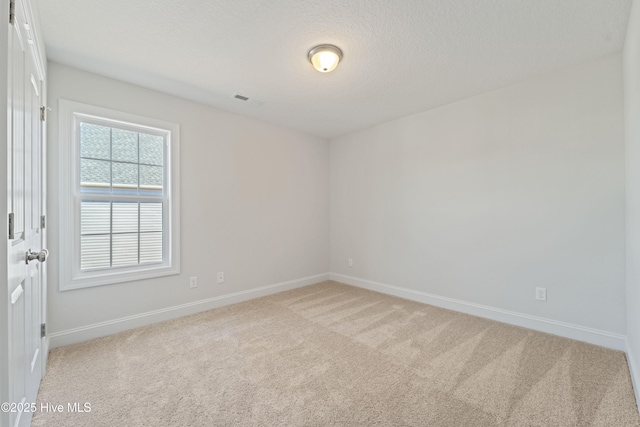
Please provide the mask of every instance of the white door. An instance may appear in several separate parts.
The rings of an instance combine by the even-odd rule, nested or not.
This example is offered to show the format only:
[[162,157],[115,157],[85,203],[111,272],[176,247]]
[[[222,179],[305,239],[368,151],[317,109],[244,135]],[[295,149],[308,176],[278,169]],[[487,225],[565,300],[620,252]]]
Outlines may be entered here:
[[41,329],[43,309],[43,288],[45,284],[41,261],[35,259],[27,262],[27,255],[31,250],[37,254],[41,251],[44,240],[44,231],[42,227],[43,199],[43,128],[40,116],[43,84],[36,65],[38,58],[34,51],[30,24],[27,20],[28,14],[21,0],[16,2],[14,23],[10,26],[9,49],[9,107],[10,121],[8,178],[9,182],[8,202],[11,215],[10,226],[8,265],[9,305],[9,388],[10,402],[17,404],[9,414],[9,426],[29,426],[33,414],[29,411],[21,411],[25,404],[35,403],[43,369]]

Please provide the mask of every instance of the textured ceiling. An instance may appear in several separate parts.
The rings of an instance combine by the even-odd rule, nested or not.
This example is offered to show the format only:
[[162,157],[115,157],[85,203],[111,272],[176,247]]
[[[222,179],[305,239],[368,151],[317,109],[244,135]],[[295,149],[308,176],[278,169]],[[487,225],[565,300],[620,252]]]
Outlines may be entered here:
[[[330,138],[518,82],[549,71],[622,50],[631,0],[326,0],[322,1],[284,0],[37,0],[49,59],[72,66],[191,99],[237,113],[323,137]],[[314,44],[333,43],[342,49],[345,57],[336,71],[328,74],[317,73],[308,62],[307,53]],[[243,102],[232,98],[235,92],[260,100],[264,104]]]

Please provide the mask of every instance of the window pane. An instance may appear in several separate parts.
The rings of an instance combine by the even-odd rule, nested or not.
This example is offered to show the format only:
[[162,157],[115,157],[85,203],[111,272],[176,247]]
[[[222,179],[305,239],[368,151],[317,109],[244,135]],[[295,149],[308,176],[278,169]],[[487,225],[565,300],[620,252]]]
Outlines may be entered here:
[[148,233],[140,233],[140,263],[163,262],[162,233],[163,232],[152,232]]
[[109,160],[110,158],[110,128],[102,126],[85,123],[80,123],[80,156],[84,158],[89,158]]
[[140,163],[162,166],[163,164],[163,148],[164,138],[160,136],[144,134],[139,134],[140,142]]
[[86,190],[90,190],[100,188],[108,188],[111,181],[110,162],[106,161],[85,159],[80,159],[80,175],[81,185]]
[[138,165],[134,164],[112,162],[113,178],[113,190],[133,189],[137,189],[138,179]]
[[140,165],[140,184],[141,188],[148,189],[162,189],[163,181],[163,168],[159,166],[152,166]]
[[134,202],[135,203],[114,202],[112,207],[113,211],[113,224],[112,233],[137,233],[138,229],[138,204]]
[[109,202],[99,202],[83,201],[81,204],[81,235],[92,234],[106,234],[110,233],[110,222],[111,208]]
[[162,203],[140,203],[140,232],[159,231],[163,231],[163,208]]
[[112,263],[113,267],[120,266],[136,265],[138,262],[138,233],[129,233],[125,234],[112,234]]
[[112,161],[119,161],[137,163],[138,161],[138,133],[114,128],[112,130]]
[[81,269],[84,270],[98,268],[106,268],[110,267],[110,235],[86,235],[81,237]]

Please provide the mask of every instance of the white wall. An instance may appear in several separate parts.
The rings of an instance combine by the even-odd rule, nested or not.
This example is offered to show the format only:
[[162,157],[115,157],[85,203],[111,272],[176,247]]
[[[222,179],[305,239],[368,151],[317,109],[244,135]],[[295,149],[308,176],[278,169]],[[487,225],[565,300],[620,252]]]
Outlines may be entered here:
[[[625,205],[622,64],[620,53],[539,78],[332,140],[330,144],[331,273],[335,273],[593,329],[617,334],[621,341],[625,332]],[[535,286],[548,288],[548,303],[533,300]],[[354,258],[354,267],[347,267],[347,258]]]
[[[52,250],[49,262],[49,332],[55,336],[67,331],[138,314],[329,272],[328,141],[219,110],[210,107],[50,62],[49,67],[49,104],[53,109],[48,116],[49,160],[49,245]],[[58,196],[58,124],[57,105],[60,98],[76,101],[177,123],[181,125],[181,275],[63,292],[58,291],[58,263],[66,260],[69,255],[56,253],[61,236],[56,232],[59,215]],[[189,289],[189,276],[198,276],[199,288]],[[225,284],[217,285],[215,275],[219,271],[225,271]],[[89,335],[59,340],[59,344],[93,336]],[[96,334],[109,333],[112,329],[97,330]]]
[[640,248],[640,5],[639,1],[634,1],[632,8],[628,25],[623,58],[626,145],[626,153],[627,251],[627,355],[635,387],[637,399],[640,403]]
[[[49,103],[54,109],[49,116],[49,234],[52,253],[49,265],[49,331],[54,335],[117,319],[328,272],[359,278],[622,335],[626,333],[625,280],[625,212],[622,55],[614,55],[333,140],[327,141],[51,62],[49,70]],[[57,163],[58,118],[56,108],[59,97],[175,122],[181,124],[182,160],[182,275],[59,293],[56,264],[65,260],[55,250],[58,244]],[[536,302],[533,297],[536,285],[548,288],[549,302]],[[215,272],[225,270],[226,284],[215,285]],[[188,277],[199,276],[199,289],[188,289]],[[347,267],[347,258],[354,258],[354,267]]]

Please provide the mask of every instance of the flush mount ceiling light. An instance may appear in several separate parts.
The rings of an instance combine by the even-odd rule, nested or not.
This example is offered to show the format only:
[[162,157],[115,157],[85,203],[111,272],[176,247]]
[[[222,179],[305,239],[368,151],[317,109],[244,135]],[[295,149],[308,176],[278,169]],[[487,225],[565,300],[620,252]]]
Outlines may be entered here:
[[324,45],[319,45],[311,49],[308,54],[308,58],[316,70],[323,73],[327,73],[334,70],[343,56],[341,49],[336,46],[328,44],[322,44]]

